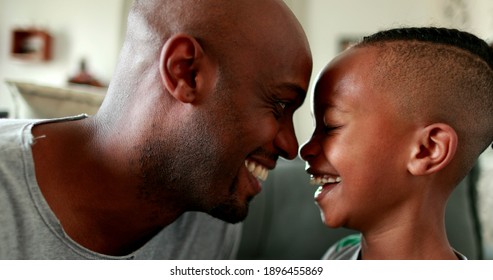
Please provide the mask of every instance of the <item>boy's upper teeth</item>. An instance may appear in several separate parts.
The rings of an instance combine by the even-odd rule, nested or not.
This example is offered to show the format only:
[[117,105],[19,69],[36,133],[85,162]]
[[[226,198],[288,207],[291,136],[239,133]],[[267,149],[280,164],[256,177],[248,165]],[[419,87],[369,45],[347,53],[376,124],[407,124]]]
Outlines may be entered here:
[[268,175],[268,169],[265,167],[253,161],[245,160],[245,165],[250,173],[257,178],[263,181],[264,181],[267,179]]
[[328,175],[325,175],[321,176],[311,176],[310,181],[311,184],[314,185],[323,185],[329,183],[340,183],[341,181],[341,177],[339,176]]

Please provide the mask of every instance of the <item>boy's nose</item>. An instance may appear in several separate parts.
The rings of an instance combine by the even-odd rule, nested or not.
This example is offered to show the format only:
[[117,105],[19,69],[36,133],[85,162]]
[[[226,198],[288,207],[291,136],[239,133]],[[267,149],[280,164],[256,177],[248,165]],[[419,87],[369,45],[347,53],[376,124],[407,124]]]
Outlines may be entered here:
[[319,152],[319,145],[318,145],[315,137],[313,135],[310,140],[304,144],[302,146],[300,150],[300,155],[303,160],[308,161],[316,156]]

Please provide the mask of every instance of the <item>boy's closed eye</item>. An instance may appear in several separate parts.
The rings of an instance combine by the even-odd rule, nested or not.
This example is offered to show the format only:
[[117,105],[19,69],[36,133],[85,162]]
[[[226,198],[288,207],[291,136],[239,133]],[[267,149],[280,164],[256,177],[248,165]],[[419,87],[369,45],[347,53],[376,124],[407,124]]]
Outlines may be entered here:
[[323,128],[323,132],[327,134],[331,134],[335,132],[338,129],[342,127],[342,125],[337,125],[328,123],[324,123]]
[[342,127],[341,123],[338,121],[336,121],[336,119],[332,113],[331,116],[325,115],[323,119],[323,132],[327,134],[331,134],[335,132],[337,130]]

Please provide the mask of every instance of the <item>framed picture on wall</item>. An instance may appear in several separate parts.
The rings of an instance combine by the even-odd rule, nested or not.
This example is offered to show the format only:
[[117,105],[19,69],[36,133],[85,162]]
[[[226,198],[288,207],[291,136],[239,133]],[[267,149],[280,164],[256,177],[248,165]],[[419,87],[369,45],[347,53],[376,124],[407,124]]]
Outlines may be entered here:
[[12,31],[12,48],[11,53],[12,57],[19,59],[28,60],[45,61],[51,59],[51,41],[52,39],[49,33],[43,30],[33,29],[16,29]]

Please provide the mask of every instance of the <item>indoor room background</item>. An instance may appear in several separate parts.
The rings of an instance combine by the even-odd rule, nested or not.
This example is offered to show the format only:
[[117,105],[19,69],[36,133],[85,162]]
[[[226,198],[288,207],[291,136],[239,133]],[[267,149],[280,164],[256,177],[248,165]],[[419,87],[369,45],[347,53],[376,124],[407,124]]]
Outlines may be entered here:
[[[84,112],[94,113],[104,96],[105,87],[110,81],[124,37],[126,16],[133,0],[0,0],[0,113],[11,118],[23,118],[27,117],[44,118]],[[489,42],[493,42],[493,1],[488,0],[303,0],[285,0],[301,22],[309,39],[314,60],[312,82],[322,67],[348,45],[364,36],[386,28],[429,25],[458,28],[473,33]],[[478,184],[478,203],[486,258],[493,259],[493,150],[489,149],[480,159],[481,174]],[[50,57],[28,57],[23,54],[22,45],[19,51],[14,50],[17,40],[14,32],[21,30],[42,31],[50,37],[49,41],[34,42],[36,53],[49,48]],[[310,113],[310,93],[301,109],[295,115],[295,127],[300,144],[306,141],[312,133],[313,125]],[[81,71],[82,60],[86,71],[100,83],[103,87],[77,86],[67,84],[69,80]],[[39,35],[33,35],[35,40],[39,39]]]

